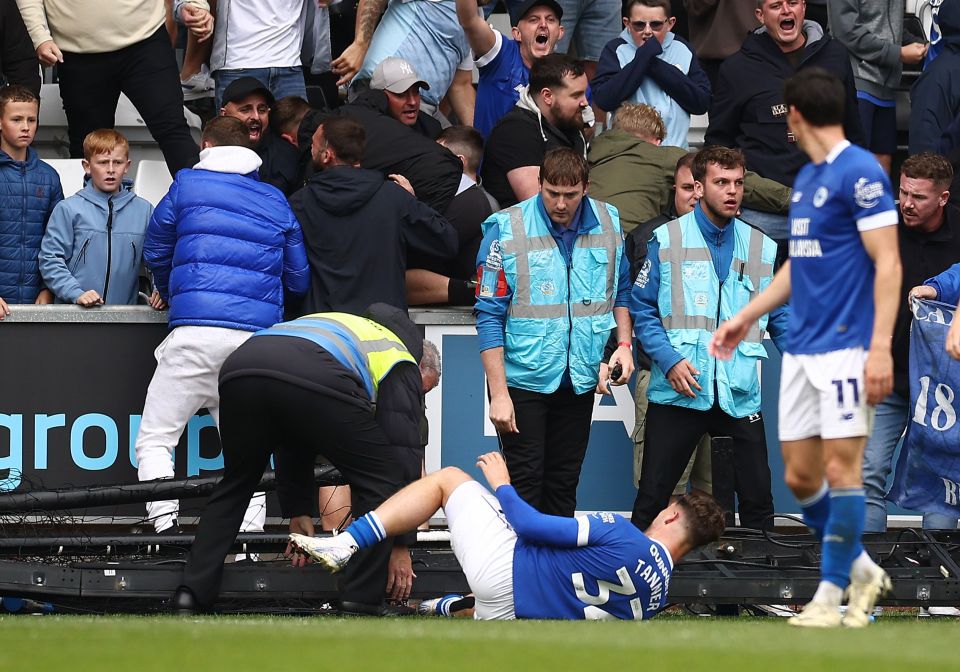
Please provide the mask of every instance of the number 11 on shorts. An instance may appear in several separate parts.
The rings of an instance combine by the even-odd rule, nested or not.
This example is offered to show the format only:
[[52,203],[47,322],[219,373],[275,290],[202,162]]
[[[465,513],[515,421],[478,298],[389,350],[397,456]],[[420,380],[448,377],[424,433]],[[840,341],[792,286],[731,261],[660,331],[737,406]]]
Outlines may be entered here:
[[858,380],[855,378],[849,378],[845,380],[837,379],[831,381],[837,390],[837,401],[838,407],[844,408],[844,391],[845,385],[849,387],[853,404],[855,407],[859,406],[859,395]]

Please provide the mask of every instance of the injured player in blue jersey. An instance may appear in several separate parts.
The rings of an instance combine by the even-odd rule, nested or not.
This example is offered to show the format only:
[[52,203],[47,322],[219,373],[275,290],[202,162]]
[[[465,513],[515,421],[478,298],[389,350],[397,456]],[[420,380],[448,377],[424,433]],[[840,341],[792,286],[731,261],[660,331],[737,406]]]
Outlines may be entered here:
[[451,467],[435,472],[401,490],[375,510],[354,521],[340,536],[317,538],[291,533],[288,555],[305,554],[333,572],[340,571],[357,551],[414,529],[443,507],[451,533],[451,545],[475,597],[475,617],[479,619],[539,618],[544,619],[650,619],[665,607],[674,562],[692,549],[718,538],[724,529],[724,514],[711,497],[696,494],[684,495],[661,512],[644,534],[618,514],[597,513],[569,518],[541,514],[521,499],[511,485],[506,465],[499,452],[479,456],[477,464],[496,496],[461,470]]

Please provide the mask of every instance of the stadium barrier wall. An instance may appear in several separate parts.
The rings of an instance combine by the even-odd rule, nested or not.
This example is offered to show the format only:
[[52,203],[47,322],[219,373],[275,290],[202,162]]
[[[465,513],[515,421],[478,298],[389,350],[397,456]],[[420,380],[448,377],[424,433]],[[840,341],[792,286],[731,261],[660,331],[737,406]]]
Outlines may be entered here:
[[[167,334],[167,314],[142,306],[104,306],[86,310],[75,306],[12,306],[10,315],[0,325],[4,352],[0,396],[0,497],[4,491],[137,482],[134,447],[146,390],[155,367],[153,351]],[[441,351],[443,372],[439,387],[426,397],[430,434],[426,457],[427,471],[453,464],[480,478],[474,462],[479,454],[497,449],[496,433],[488,418],[488,403],[482,366],[478,355],[474,319],[468,308],[410,310],[411,316]],[[578,508],[585,511],[604,510],[631,512],[636,489],[632,477],[632,439],[635,407],[630,389],[621,385],[611,397],[597,397],[591,435],[578,492]],[[780,355],[769,340],[765,341],[770,357],[761,365],[763,408],[776,510],[788,514],[799,510],[785,484],[777,434],[777,392],[779,384]],[[222,467],[218,435],[209,414],[193,416],[176,451],[177,477],[205,475]]]

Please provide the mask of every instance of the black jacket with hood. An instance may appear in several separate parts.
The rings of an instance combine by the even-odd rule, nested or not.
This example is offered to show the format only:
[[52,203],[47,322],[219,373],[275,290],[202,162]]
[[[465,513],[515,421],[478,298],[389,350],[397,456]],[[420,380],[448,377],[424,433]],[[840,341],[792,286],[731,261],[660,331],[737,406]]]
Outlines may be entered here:
[[914,84],[911,90],[911,112],[909,128],[909,154],[913,155],[925,151],[937,152],[947,154],[954,148],[960,146],[960,127],[955,121],[960,113],[960,2],[943,2],[940,7],[937,19],[942,37],[943,47],[941,52],[930,64]]
[[726,60],[720,70],[709,115],[709,125],[705,137],[705,144],[740,148],[745,152],[747,168],[784,185],[791,186],[798,170],[810,160],[788,136],[786,111],[783,101],[783,86],[786,79],[804,68],[819,67],[836,74],[844,83],[847,93],[844,128],[847,137],[852,143],[863,144],[864,138],[857,105],[856,89],[847,51],[840,43],[825,35],[819,24],[805,20],[803,28],[806,39],[798,65],[794,66],[763,27],[748,35],[740,51]]
[[419,199],[438,212],[444,212],[456,194],[459,186],[462,167],[460,160],[448,150],[427,136],[431,131],[427,127],[411,129],[395,119],[389,116],[386,96],[383,91],[370,90],[361,94],[352,102],[337,109],[334,114],[351,117],[363,124],[366,135],[366,147],[360,164],[365,168],[379,171],[385,175],[396,173],[401,174],[410,181]]
[[443,217],[377,171],[338,165],[315,174],[306,185],[291,197],[290,204],[302,228],[311,274],[311,283],[300,310],[301,314],[331,311],[341,311],[360,315],[372,304],[381,302],[406,310],[405,275],[408,250],[437,257],[450,258],[458,252],[457,232]]

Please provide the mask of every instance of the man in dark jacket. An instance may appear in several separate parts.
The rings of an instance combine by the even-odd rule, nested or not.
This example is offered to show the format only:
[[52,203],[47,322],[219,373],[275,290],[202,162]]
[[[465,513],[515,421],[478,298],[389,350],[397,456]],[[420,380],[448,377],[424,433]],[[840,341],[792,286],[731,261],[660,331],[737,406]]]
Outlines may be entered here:
[[755,13],[763,25],[747,37],[740,51],[726,60],[721,68],[710,112],[705,144],[742,148],[746,157],[746,168],[790,187],[800,168],[808,162],[787,126],[787,112],[782,93],[784,81],[799,70],[814,66],[823,68],[835,74],[843,81],[846,92],[844,130],[847,138],[853,143],[863,145],[864,139],[858,112],[855,84],[846,49],[824,33],[820,24],[805,20],[805,3],[801,0],[764,0]]
[[258,78],[248,76],[236,79],[225,88],[222,99],[221,115],[237,118],[247,127],[252,147],[262,161],[259,171],[260,178],[263,182],[275,186],[288,196],[301,186],[299,164],[299,154],[296,148],[281,138],[278,131],[270,127],[270,113],[276,102],[272,93]]
[[[867,442],[864,455],[863,478],[866,497],[866,532],[881,532],[886,530],[887,518],[885,495],[896,447],[914,410],[910,402],[909,349],[912,315],[908,296],[912,289],[951,267],[960,257],[960,208],[948,202],[950,195],[949,188],[954,172],[947,158],[933,153],[922,153],[908,158],[902,165],[899,188],[899,205],[901,216],[899,231],[899,245],[903,274],[897,319],[894,328],[892,346],[894,381],[893,392],[876,406],[873,430]],[[956,520],[935,514],[926,514],[923,528],[956,527]]]
[[483,137],[475,128],[468,126],[452,126],[443,130],[436,140],[455,154],[463,162],[463,174],[458,192],[444,216],[457,232],[459,248],[455,257],[444,259],[418,254],[410,254],[406,279],[407,298],[410,305],[443,304],[472,306],[474,302],[477,273],[476,258],[483,234],[481,224],[499,207],[477,182],[477,172],[483,156]]
[[947,154],[955,148],[960,136],[960,125],[955,121],[960,113],[960,0],[943,0],[936,19],[941,33],[942,50],[914,84],[911,90],[911,112],[909,128],[909,155],[927,151]]
[[380,172],[360,167],[366,140],[364,128],[357,120],[339,117],[328,117],[319,125],[312,141],[312,156],[317,173],[291,199],[291,205],[303,230],[311,272],[311,284],[301,308],[301,314],[335,310],[360,314],[372,303],[381,302],[407,310],[404,280],[408,250],[449,258],[457,252],[457,233],[438,213],[417,199],[409,181],[401,175],[393,174],[386,180]]
[[[353,101],[337,109],[334,114],[355,119],[363,126],[366,138],[361,164],[366,169],[379,171],[382,175],[403,174],[413,186],[419,199],[438,212],[445,212],[457,191],[461,173],[461,164],[453,154],[432,140],[427,133],[412,129],[390,115],[388,100],[384,91],[370,90],[362,93]],[[305,119],[301,127],[301,137],[305,131],[314,132],[320,119],[315,116]]]
[[[274,453],[278,481],[278,495],[283,516],[290,518],[290,532],[312,535],[316,496],[312,473],[317,449],[339,469],[351,487],[353,515],[359,519],[420,474],[420,411],[424,393],[437,383],[440,371],[429,368],[420,331],[400,309],[376,303],[362,317],[335,312],[312,315],[263,330],[235,351],[224,364],[220,374],[225,475],[202,513],[196,538],[171,607],[181,614],[210,609],[218,594],[224,559],[235,536],[246,504]],[[368,549],[348,571],[341,585],[341,607],[344,612],[379,615],[392,545]]]

